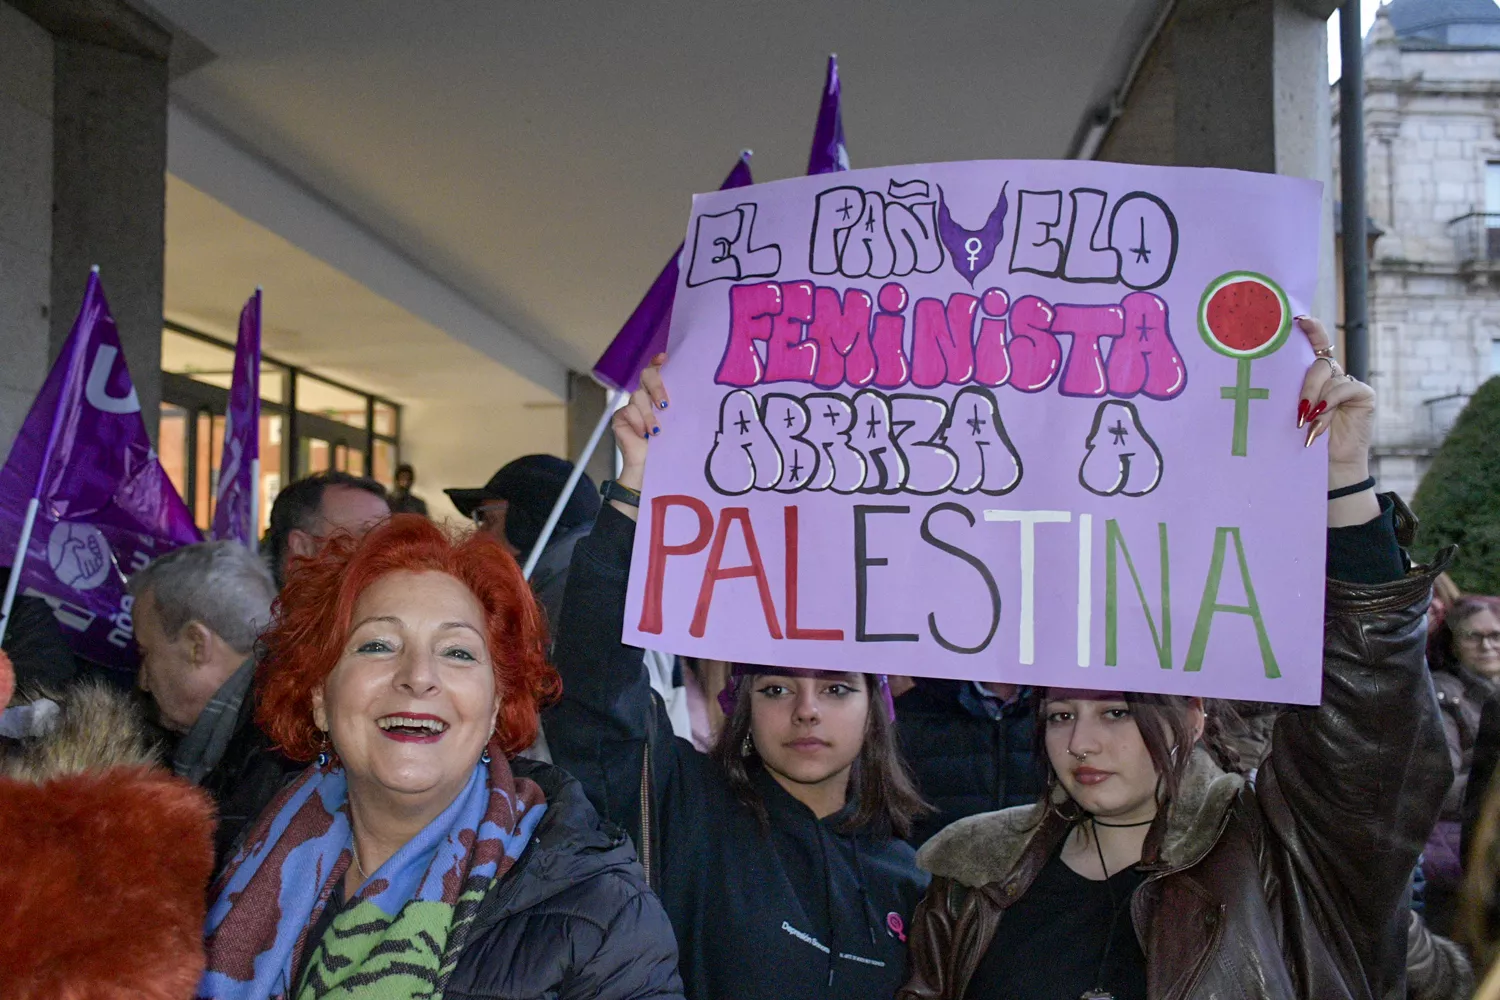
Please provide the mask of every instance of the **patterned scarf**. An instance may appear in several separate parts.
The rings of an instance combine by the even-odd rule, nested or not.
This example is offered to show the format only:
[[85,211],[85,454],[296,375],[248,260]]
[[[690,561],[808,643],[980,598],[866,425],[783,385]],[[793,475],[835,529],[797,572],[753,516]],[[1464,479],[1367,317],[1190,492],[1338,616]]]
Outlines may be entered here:
[[183,736],[173,753],[172,767],[175,774],[196,785],[219,765],[238,727],[241,711],[253,685],[256,663],[255,656],[249,656],[212,697],[188,732]]
[[[341,767],[310,768],[270,805],[215,885],[206,924],[207,965],[197,996],[219,1000],[437,1000],[452,973],[480,904],[490,887],[511,868],[529,841],[547,808],[543,793],[532,781],[515,779],[503,755],[493,751],[491,764],[477,764],[470,781],[448,808],[374,872],[331,922],[321,942],[306,939],[352,861],[346,778]],[[293,980],[305,949],[313,949],[300,990]]]

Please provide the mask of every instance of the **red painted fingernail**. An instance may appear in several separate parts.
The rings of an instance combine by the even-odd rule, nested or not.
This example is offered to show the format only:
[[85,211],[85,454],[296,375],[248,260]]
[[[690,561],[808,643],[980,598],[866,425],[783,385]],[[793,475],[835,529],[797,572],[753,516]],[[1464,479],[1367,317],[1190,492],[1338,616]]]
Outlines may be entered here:
[[1297,427],[1300,429],[1305,425],[1310,407],[1310,402],[1304,399],[1299,401],[1298,408]]
[[1326,401],[1320,401],[1310,412],[1307,418],[1309,422],[1315,421],[1326,411],[1327,407]]
[[1310,447],[1316,437],[1318,429],[1315,423],[1308,427],[1308,433],[1305,442],[1304,447]]

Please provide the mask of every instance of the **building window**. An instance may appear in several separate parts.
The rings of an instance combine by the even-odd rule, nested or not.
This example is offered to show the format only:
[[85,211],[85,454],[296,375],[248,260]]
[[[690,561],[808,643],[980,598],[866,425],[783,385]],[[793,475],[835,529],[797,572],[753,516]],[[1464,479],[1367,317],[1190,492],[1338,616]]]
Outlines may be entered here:
[[[334,469],[358,475],[372,474],[390,488],[399,454],[400,405],[263,356],[261,372],[260,482],[259,531],[267,531],[271,505],[283,484],[313,473]],[[170,479],[191,510],[201,531],[210,528],[233,368],[233,345],[172,322],[162,332],[162,403],[158,451]]]

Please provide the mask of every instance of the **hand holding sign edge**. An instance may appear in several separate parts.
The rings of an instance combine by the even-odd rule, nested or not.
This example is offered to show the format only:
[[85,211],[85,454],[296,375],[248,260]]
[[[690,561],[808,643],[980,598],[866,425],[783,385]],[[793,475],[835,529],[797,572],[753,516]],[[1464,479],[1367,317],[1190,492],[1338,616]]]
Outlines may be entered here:
[[[667,408],[669,400],[661,376],[661,369],[668,357],[664,352],[654,357],[650,366],[643,370],[638,388],[623,407],[616,411],[612,421],[612,428],[622,456],[622,468],[617,480],[621,485],[637,491],[642,488],[650,439],[661,432],[662,412]],[[614,507],[634,520],[638,517],[639,509],[611,500]]]

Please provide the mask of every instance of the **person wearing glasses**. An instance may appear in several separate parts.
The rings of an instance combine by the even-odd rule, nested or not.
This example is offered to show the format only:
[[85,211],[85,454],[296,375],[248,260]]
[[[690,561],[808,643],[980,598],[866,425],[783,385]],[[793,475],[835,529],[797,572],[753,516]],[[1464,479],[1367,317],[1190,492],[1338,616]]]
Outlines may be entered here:
[[[1494,766],[1476,767],[1477,747],[1485,741],[1483,719],[1487,702],[1495,699],[1500,676],[1500,597],[1464,596],[1452,603],[1439,627],[1432,632],[1428,648],[1428,660],[1437,694],[1455,778],[1444,803],[1442,815],[1427,842],[1422,865],[1426,881],[1423,915],[1431,928],[1439,934],[1451,934],[1464,857],[1461,830],[1466,794],[1472,779],[1484,785]],[[1484,787],[1476,788],[1476,799],[1483,798]]]
[[[484,486],[476,488],[452,488],[445,490],[455,507],[481,530],[492,535],[508,547],[517,560],[524,563],[539,540],[546,522],[573,469],[573,463],[555,456],[536,454],[518,458],[499,469]],[[601,503],[595,483],[585,473],[575,486],[528,582],[544,611],[550,627],[558,622],[574,545],[588,534]]]

